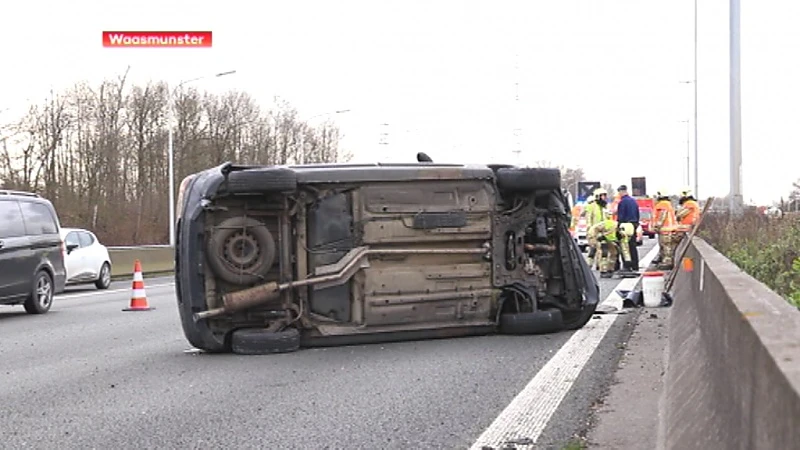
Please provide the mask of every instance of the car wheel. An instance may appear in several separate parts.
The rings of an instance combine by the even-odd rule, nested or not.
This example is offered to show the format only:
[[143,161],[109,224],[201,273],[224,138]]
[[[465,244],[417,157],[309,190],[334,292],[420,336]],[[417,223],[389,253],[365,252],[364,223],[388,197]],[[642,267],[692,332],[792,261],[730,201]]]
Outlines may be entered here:
[[99,274],[98,279],[95,283],[97,289],[109,289],[111,282],[111,269],[109,263],[105,262],[102,266]]
[[274,263],[276,255],[276,246],[273,236],[263,223],[250,217],[238,216],[227,219],[214,229],[207,242],[207,259],[212,271],[225,281],[238,285],[245,285],[254,283],[264,278]]
[[300,332],[295,328],[288,328],[282,331],[274,332],[259,328],[244,328],[235,330],[231,334],[231,349],[234,353],[244,355],[261,355],[292,352],[298,350],[300,345]]
[[584,253],[585,253],[587,249],[587,245],[585,244],[580,244],[579,247],[581,252]]
[[38,272],[34,278],[33,288],[31,293],[24,303],[24,307],[27,313],[32,314],[43,314],[49,311],[52,304],[54,289],[52,278],[47,271],[42,270]]
[[562,330],[564,326],[562,315],[560,310],[555,309],[553,310],[542,310],[534,312],[511,313],[501,314],[499,322],[499,331],[504,334],[520,335],[541,334],[551,333]]
[[501,168],[496,171],[496,181],[499,189],[508,192],[513,192],[526,193],[541,190],[560,190],[561,186],[561,175],[560,170],[549,168]]

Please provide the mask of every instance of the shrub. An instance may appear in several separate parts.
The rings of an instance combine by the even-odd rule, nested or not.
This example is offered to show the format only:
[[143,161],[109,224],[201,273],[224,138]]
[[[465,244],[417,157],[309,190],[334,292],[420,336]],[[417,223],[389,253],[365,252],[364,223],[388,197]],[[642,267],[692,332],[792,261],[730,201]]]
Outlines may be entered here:
[[754,211],[746,211],[740,218],[723,213],[706,214],[698,234],[747,273],[765,284],[792,304],[800,308],[800,217],[787,215],[780,219],[767,217]]

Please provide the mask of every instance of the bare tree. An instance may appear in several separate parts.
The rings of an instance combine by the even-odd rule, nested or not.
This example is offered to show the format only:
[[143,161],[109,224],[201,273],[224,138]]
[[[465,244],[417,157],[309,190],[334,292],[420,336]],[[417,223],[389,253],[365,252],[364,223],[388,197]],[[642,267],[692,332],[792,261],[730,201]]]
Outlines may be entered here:
[[[163,112],[167,103],[167,86],[163,83],[141,87],[137,86],[133,87],[127,101],[127,126],[131,137],[132,151],[124,156],[122,175],[124,185],[130,187],[126,193],[135,192],[134,200],[137,204],[136,223],[132,241],[137,244],[141,240],[143,220],[148,226],[157,225],[162,218],[160,213],[164,209],[157,207],[166,196],[160,191],[152,189],[151,180],[165,180],[166,156],[164,150],[163,128],[164,122]],[[131,180],[130,174],[136,174],[135,181]]]
[[566,190],[572,194],[573,198],[577,198],[578,192],[578,183],[585,180],[585,175],[582,168],[567,168],[561,167],[561,185],[562,189]]
[[[349,160],[349,155],[340,148],[341,132],[331,121],[314,128],[298,119],[298,111],[286,101],[277,99],[267,108],[260,107],[248,93],[234,92],[215,96],[192,89],[171,91],[165,83],[152,82],[142,86],[128,86],[126,73],[95,86],[82,82],[61,93],[51,93],[45,102],[32,106],[24,117],[0,129],[0,186],[42,192],[54,202],[65,225],[90,228],[108,245],[138,244],[164,242],[168,237],[168,193],[167,126],[174,126],[174,170],[177,179],[226,161],[250,164],[285,164],[299,162],[332,162]],[[168,123],[170,106],[175,115],[173,124]]]

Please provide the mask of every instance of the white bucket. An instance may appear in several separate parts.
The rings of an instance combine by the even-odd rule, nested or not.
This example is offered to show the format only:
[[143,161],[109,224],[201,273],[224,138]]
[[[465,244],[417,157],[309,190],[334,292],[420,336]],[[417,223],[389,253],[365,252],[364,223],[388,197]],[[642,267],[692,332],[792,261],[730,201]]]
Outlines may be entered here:
[[665,281],[663,272],[645,272],[642,276],[642,282],[643,302],[645,307],[658,307],[661,305],[662,295],[663,294]]

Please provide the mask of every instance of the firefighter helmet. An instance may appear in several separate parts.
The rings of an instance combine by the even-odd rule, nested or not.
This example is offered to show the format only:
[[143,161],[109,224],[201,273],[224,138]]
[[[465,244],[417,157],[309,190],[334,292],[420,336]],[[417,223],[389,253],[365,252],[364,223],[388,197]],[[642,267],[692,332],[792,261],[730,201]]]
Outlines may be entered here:
[[629,223],[620,223],[618,226],[619,230],[627,237],[631,237],[634,235],[634,231],[633,224]]

